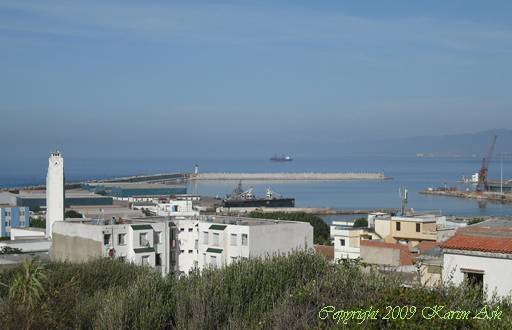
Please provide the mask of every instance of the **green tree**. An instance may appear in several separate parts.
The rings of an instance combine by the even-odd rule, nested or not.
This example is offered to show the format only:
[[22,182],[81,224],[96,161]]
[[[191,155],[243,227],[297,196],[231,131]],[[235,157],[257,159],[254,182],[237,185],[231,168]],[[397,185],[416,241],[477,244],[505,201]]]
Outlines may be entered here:
[[368,227],[368,223],[367,219],[362,217],[363,218],[357,218],[354,222],[354,227],[360,228],[363,227]]
[[83,218],[83,215],[80,213],[74,210],[69,210],[65,212],[65,218]]
[[40,228],[46,228],[46,221],[42,219],[39,217],[30,217],[30,225],[31,227]]

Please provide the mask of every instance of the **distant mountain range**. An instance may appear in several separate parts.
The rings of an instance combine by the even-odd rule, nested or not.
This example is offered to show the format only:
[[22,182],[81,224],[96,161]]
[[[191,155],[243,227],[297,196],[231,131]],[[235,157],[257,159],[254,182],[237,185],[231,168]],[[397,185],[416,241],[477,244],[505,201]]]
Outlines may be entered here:
[[494,129],[475,133],[434,136],[421,136],[406,138],[400,138],[376,140],[363,140],[343,143],[342,146],[344,153],[353,155],[396,156],[416,155],[419,157],[481,157],[486,154],[492,141],[493,136],[498,136],[495,151],[495,155],[502,153],[506,154],[507,159],[512,157],[512,130],[508,129]]

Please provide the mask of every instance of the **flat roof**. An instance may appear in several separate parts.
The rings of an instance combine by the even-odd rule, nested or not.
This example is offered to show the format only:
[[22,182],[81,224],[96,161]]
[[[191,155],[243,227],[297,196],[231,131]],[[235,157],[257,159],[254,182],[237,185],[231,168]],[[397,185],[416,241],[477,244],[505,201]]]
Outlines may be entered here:
[[265,219],[244,217],[232,216],[220,216],[214,215],[216,216],[205,215],[207,216],[200,216],[198,219],[204,222],[207,222],[215,224],[241,225],[244,226],[269,225],[288,223],[298,224],[303,223],[308,223],[306,222],[291,221],[285,220]]
[[[76,192],[72,192],[66,191],[65,194],[65,198],[112,198],[109,196],[104,196],[97,194],[85,191]],[[35,198],[39,199],[46,198],[46,193],[45,191],[43,192],[32,193],[30,192],[21,192],[18,194],[12,194],[13,197],[22,198]]]
[[66,218],[64,223],[76,223],[81,224],[101,226],[124,225],[142,225],[154,223],[160,223],[170,219],[167,217],[142,217],[138,218],[123,218],[121,223],[111,223],[113,219],[102,219],[80,218]]

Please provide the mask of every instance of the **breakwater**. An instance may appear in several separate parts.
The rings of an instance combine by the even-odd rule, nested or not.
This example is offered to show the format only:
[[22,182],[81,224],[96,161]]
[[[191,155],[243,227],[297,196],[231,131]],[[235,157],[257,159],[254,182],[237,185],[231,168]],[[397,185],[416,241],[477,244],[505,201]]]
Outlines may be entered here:
[[285,172],[277,173],[215,173],[205,173],[191,174],[189,178],[191,180],[286,180],[324,181],[347,180],[385,180],[390,178],[385,176],[384,173],[355,173],[357,172],[352,173],[346,172],[347,173],[335,172],[328,173],[316,172],[292,173]]
[[499,203],[508,204],[512,203],[512,194],[508,193],[484,192],[467,191],[451,190],[445,190],[427,189],[419,192],[419,194],[440,196],[449,197],[463,198],[468,199],[473,199],[481,201],[487,201]]

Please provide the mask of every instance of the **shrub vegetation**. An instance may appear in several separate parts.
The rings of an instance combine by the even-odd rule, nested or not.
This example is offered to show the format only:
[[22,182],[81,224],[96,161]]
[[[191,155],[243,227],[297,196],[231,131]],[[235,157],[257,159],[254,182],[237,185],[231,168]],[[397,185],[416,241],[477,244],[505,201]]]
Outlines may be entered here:
[[161,276],[150,269],[113,260],[102,259],[83,264],[51,263],[44,265],[27,263],[15,269],[0,274],[0,322],[2,329],[231,329],[322,329],[337,326],[332,318],[322,320],[318,317],[320,309],[327,305],[335,306],[337,310],[378,309],[382,312],[379,319],[358,324],[354,320],[345,325],[340,322],[339,327],[377,329],[383,328],[404,329],[422,328],[433,329],[445,328],[456,329],[474,328],[491,329],[506,329],[512,323],[512,308],[509,301],[489,301],[491,309],[499,306],[503,313],[500,321],[423,319],[419,311],[409,320],[381,320],[386,306],[414,305],[420,312],[424,306],[444,305],[446,309],[461,309],[475,311],[483,305],[478,291],[467,285],[429,289],[421,287],[405,288],[392,276],[382,274],[370,269],[363,270],[357,263],[330,264],[323,258],[311,253],[301,252],[287,256],[278,256],[264,260],[258,259],[243,260],[218,270],[209,269],[178,278]]

